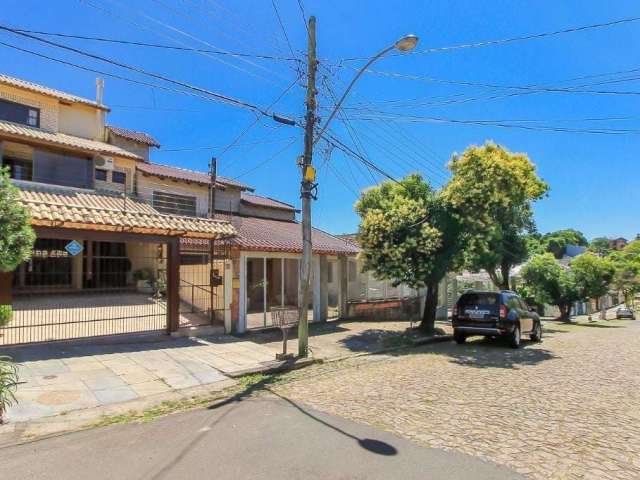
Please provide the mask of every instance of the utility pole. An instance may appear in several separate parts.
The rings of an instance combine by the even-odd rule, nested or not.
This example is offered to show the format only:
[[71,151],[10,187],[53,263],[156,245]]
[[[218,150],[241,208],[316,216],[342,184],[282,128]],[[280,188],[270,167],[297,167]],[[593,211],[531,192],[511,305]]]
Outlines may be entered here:
[[216,197],[215,189],[215,185],[217,178],[217,159],[213,156],[209,165],[210,175],[209,198],[209,218],[215,218],[215,195]]
[[300,269],[300,286],[301,292],[299,308],[299,324],[298,329],[299,357],[308,357],[308,309],[311,271],[312,265],[311,212],[311,203],[315,186],[315,172],[312,165],[313,153],[316,100],[316,74],[317,68],[316,45],[316,17],[310,16],[308,23],[308,67],[305,124],[304,151],[302,166],[301,194],[302,202],[302,228],[303,250],[302,261]]

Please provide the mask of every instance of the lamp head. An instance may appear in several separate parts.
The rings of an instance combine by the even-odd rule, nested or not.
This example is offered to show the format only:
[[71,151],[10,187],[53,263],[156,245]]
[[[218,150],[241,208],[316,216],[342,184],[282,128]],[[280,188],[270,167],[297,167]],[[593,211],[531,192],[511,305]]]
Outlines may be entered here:
[[402,52],[407,52],[413,50],[416,46],[419,40],[417,36],[413,34],[409,34],[399,39],[395,44],[395,48]]

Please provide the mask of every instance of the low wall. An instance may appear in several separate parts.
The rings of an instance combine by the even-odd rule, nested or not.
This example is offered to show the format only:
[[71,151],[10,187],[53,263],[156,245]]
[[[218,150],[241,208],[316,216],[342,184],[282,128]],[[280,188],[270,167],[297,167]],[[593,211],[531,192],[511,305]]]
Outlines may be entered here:
[[347,318],[357,320],[420,320],[421,316],[420,305],[420,298],[411,298],[409,299],[386,300],[363,302],[349,302],[347,305]]

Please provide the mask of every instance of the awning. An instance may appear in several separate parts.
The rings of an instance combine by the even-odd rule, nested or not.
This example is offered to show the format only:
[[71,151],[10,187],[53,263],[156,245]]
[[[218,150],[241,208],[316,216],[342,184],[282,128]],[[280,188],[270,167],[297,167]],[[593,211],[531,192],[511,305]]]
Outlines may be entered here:
[[20,192],[20,200],[31,212],[31,224],[37,226],[120,232],[173,236],[207,239],[216,239],[233,237],[236,231],[230,223],[222,220],[163,214],[144,202],[117,194],[103,193],[90,190],[20,181],[14,181]]

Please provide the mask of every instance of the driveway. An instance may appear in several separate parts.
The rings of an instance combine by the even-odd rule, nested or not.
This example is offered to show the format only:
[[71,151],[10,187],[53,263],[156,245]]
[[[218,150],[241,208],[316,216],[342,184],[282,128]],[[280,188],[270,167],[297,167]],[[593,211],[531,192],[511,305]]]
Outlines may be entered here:
[[640,321],[611,321],[569,325],[546,322],[544,342],[540,344],[525,343],[524,348],[516,351],[490,341],[472,340],[464,346],[449,343],[349,360],[339,370],[331,365],[312,367],[295,381],[276,387],[277,393],[297,401],[304,401],[316,409],[382,428],[426,446],[464,453],[504,465],[534,479],[576,479],[620,480],[640,478]]
[[334,416],[317,412],[302,405],[276,396],[263,396],[259,398],[213,405],[208,409],[172,415],[151,423],[107,427],[52,438],[28,444],[0,449],[0,479],[39,479],[93,480],[110,479],[182,479],[197,478],[270,480],[275,478],[315,480],[361,479],[500,480],[523,480],[521,476],[507,469],[464,454],[422,447],[399,437]]

